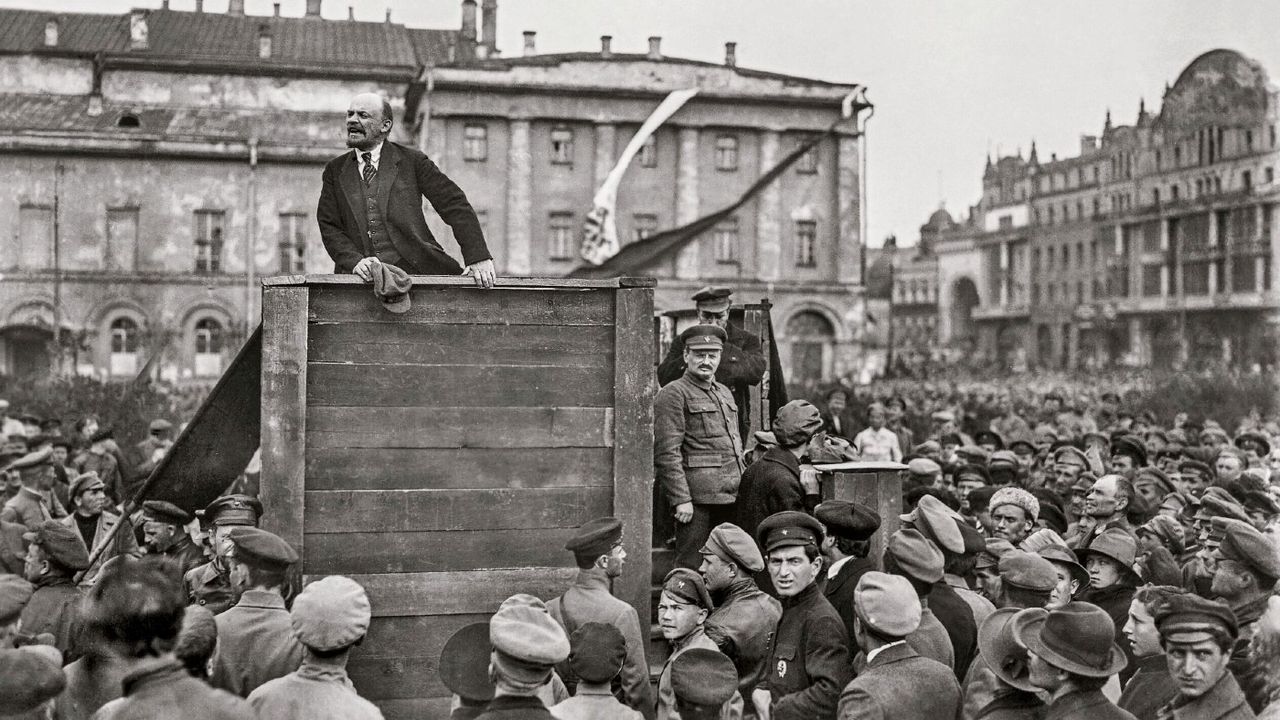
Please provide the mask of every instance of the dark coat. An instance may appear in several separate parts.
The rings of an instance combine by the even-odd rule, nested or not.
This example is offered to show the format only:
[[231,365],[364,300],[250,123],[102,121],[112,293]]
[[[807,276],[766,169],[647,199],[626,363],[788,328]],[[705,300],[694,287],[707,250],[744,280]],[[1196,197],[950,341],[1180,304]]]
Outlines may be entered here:
[[771,713],[772,720],[828,720],[835,717],[840,693],[850,678],[849,642],[839,616],[813,584],[795,596],[783,600],[783,612],[770,646],[768,674],[759,687],[769,690],[772,696]]
[[[759,337],[729,322],[726,327],[727,339],[716,374],[716,380],[729,388],[738,407],[740,437],[745,443],[750,425],[750,388],[760,382],[766,369],[762,342]],[[657,374],[660,386],[664,386],[683,376],[686,368],[683,356],[684,342],[678,335],[671,344],[665,357],[658,367]]]
[[1244,693],[1230,672],[1225,672],[1218,681],[1209,691],[1198,697],[1187,700],[1180,695],[1162,709],[1160,717],[1172,720],[1253,720],[1256,716],[1249,707]]
[[211,562],[207,562],[186,572],[184,576],[184,582],[189,604],[204,606],[216,616],[237,604],[240,594],[232,587],[228,576],[222,572]]
[[1270,595],[1268,594],[1237,607],[1232,608],[1239,624],[1240,634],[1234,646],[1228,668],[1243,692],[1254,712],[1260,712],[1270,701],[1270,688],[1272,683],[1265,660],[1256,656],[1252,649],[1252,642],[1257,629],[1257,621],[1266,610]]
[[1069,693],[1058,698],[1051,703],[1043,720],[1135,720],[1133,715],[1117,707],[1102,694],[1101,690],[1082,690]]
[[1046,714],[1048,709],[1044,702],[1034,693],[1027,692],[1013,688],[1006,688],[1000,692],[984,707],[978,713],[974,720],[1042,720]]
[[[465,264],[469,265],[491,258],[476,214],[463,191],[424,154],[414,148],[387,141],[382,146],[378,167],[378,204],[390,241],[402,258],[401,268],[410,274],[459,275],[462,267],[444,251],[431,232],[422,211],[421,200],[425,197],[443,221],[450,226],[461,249]],[[360,260],[373,254],[368,244],[368,230],[363,181],[360,176],[355,152],[347,152],[330,161],[324,168],[317,217],[323,242],[339,273],[350,273]]]
[[478,715],[477,720],[556,720],[539,698],[535,696],[526,697],[500,696],[490,701],[484,713]]
[[80,654],[75,642],[81,634],[83,622],[80,609],[82,594],[70,577],[47,577],[37,582],[37,588],[20,615],[22,632],[29,635],[50,634],[54,636],[54,646],[63,653],[64,663],[74,661]]
[[955,660],[955,676],[958,681],[963,681],[969,666],[977,652],[977,627],[970,604],[962,598],[944,581],[940,581],[934,585],[928,599],[928,607],[945,628],[951,641]]
[[769,640],[781,616],[781,603],[761,590],[751,578],[742,578],[729,587],[722,597],[716,597],[716,608],[705,621],[705,633],[735,665],[739,679],[739,690],[744,698],[749,698],[751,689],[764,677],[768,659]]
[[1126,668],[1119,674],[1121,683],[1127,682],[1136,670],[1137,666],[1128,637],[1123,633],[1123,628],[1127,622],[1129,609],[1136,589],[1128,580],[1123,579],[1107,588],[1097,589],[1091,587],[1082,592],[1079,599],[1096,605],[1105,611],[1112,620],[1115,626],[1114,640],[1124,653],[1128,661]]
[[838,720],[952,720],[957,717],[960,705],[960,690],[951,669],[933,660],[921,657],[907,645],[903,644],[885,648],[872,659],[863,672],[846,686],[840,696],[838,711]]
[[877,570],[876,563],[869,558],[850,558],[842,567],[834,579],[827,580],[823,588],[824,596],[840,616],[846,630],[848,637],[852,638],[855,615],[853,605],[854,592],[860,578],[869,571]]
[[1177,685],[1169,673],[1166,655],[1160,654],[1141,659],[1138,663],[1136,671],[1125,686],[1117,703],[1119,707],[1131,713],[1139,720],[1155,720],[1159,709],[1175,698],[1178,693]]
[[786,510],[805,511],[805,491],[800,482],[800,472],[799,461],[791,451],[780,447],[770,448],[759,460],[750,465],[742,475],[737,491],[738,526],[754,538],[761,522],[772,514]]

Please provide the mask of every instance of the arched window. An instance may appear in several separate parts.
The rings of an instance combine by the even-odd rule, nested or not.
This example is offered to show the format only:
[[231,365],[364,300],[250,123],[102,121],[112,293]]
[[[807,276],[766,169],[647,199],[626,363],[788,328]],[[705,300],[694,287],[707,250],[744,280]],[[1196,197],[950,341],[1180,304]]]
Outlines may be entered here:
[[224,344],[224,331],[222,325],[215,318],[203,318],[197,322],[194,328],[195,358],[195,374],[199,377],[209,377],[221,374],[222,368],[222,352]]
[[110,328],[110,346],[109,371],[112,376],[124,376],[137,374],[138,368],[138,357],[139,329],[137,324],[131,317],[119,317],[112,321]]
[[828,377],[830,368],[834,359],[835,333],[833,326],[823,315],[814,311],[801,311],[788,320],[786,337],[790,342],[790,377],[794,382],[801,383],[820,382]]

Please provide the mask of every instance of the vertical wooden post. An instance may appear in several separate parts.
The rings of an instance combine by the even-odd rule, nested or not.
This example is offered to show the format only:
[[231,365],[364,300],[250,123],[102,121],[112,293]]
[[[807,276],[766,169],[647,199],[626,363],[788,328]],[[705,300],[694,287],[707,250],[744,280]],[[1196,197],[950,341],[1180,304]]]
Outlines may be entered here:
[[836,464],[814,465],[822,473],[820,483],[822,500],[840,499],[852,501],[871,507],[879,514],[881,521],[880,530],[873,536],[870,556],[878,561],[882,555],[889,536],[899,529],[902,510],[902,473],[907,467],[899,463],[889,462],[849,462]]
[[307,377],[308,289],[305,285],[293,286],[269,286],[264,288],[261,428],[261,464],[262,468],[261,499],[264,506],[263,527],[285,539],[302,557],[305,477],[305,438]]
[[614,446],[613,451],[614,513],[624,524],[624,548],[627,554],[627,567],[614,586],[614,595],[635,607],[643,627],[647,627],[650,616],[651,541],[653,464],[653,399],[656,381],[653,364],[653,296],[652,281],[646,286],[628,286],[629,282],[642,283],[624,278],[615,298]]

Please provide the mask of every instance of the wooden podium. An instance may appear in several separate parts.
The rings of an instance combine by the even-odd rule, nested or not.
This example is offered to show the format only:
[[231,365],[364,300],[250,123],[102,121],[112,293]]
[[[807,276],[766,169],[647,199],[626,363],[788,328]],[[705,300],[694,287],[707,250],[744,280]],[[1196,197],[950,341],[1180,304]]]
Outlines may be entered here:
[[908,466],[894,462],[873,462],[854,461],[834,464],[817,464],[813,466],[819,473],[820,493],[823,500],[839,499],[857,502],[875,509],[881,519],[880,529],[873,535],[870,557],[879,560],[883,553],[888,537],[899,529],[902,510],[902,477]]

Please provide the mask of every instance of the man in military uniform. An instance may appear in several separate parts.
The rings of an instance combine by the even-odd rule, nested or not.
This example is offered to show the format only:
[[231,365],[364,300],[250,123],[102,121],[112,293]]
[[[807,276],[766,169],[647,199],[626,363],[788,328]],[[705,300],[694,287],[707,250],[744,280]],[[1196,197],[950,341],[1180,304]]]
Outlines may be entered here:
[[735,430],[738,426],[738,411],[730,390],[715,380],[726,338],[725,330],[713,325],[696,325],[681,334],[686,369],[683,376],[662,388],[656,396],[654,410],[654,458],[657,480],[675,514],[677,565],[693,569],[700,565],[699,551],[715,525],[731,520],[743,467],[741,438]]
[[754,540],[743,530],[729,522],[715,527],[701,551],[703,561],[699,570],[716,605],[705,623],[705,632],[737,668],[739,689],[745,698],[764,676],[768,659],[769,637],[781,616],[781,604],[757,586],[754,576],[764,570],[764,560]]
[[827,564],[823,578],[823,594],[840,615],[849,636],[853,637],[854,611],[853,602],[855,590],[862,575],[877,568],[876,561],[868,557],[871,538],[881,525],[880,517],[872,508],[845,500],[828,500],[818,505],[813,514],[824,525],[825,537],[821,549]]
[[1155,609],[1155,621],[1166,656],[1170,673],[1177,685],[1178,695],[1160,710],[1158,717],[1194,720],[1247,720],[1255,717],[1240,686],[1229,667],[1231,651],[1239,632],[1237,619],[1225,603],[1205,599],[1192,594],[1183,594],[1171,598]]
[[788,511],[768,517],[758,529],[759,544],[765,550],[770,577],[782,601],[783,612],[770,644],[768,674],[752,693],[751,700],[759,715],[766,720],[829,720],[835,718],[838,698],[851,674],[847,635],[840,617],[823,596],[815,582],[823,564],[819,549],[823,539],[822,524],[804,512]]
[[561,626],[541,608],[508,598],[489,621],[489,639],[493,649],[490,655],[489,674],[494,684],[494,698],[477,720],[555,720],[538,694],[553,675],[554,667],[568,658],[570,651],[569,640]]
[[609,718],[617,720],[642,720],[642,714],[618,701],[611,692],[611,683],[620,671],[627,658],[626,640],[616,628],[609,624],[591,622],[582,624],[569,638],[571,649],[567,662],[578,683],[575,695],[554,706],[553,715],[559,720],[594,720],[598,718]]
[[[657,714],[658,720],[679,720],[675,696],[672,684],[673,662],[686,652],[696,648],[716,650],[716,645],[705,633],[705,621],[712,606],[711,598],[700,575],[686,568],[674,568],[664,580],[658,606],[658,618],[663,637],[670,643],[672,653],[664,664],[659,676]],[[741,697],[735,697],[732,701],[732,717],[740,717],[742,701]]]
[[[90,556],[102,546],[107,543],[107,539],[115,525],[119,522],[120,516],[106,510],[107,500],[105,493],[105,485],[96,473],[89,472],[76,476],[69,485],[69,498],[74,510],[70,515],[60,520],[64,525],[78,532],[89,551]],[[111,541],[112,547],[103,552],[81,577],[79,585],[85,588],[93,583],[103,564],[112,558],[123,554],[138,555],[139,551],[133,532],[125,527]]]
[[1212,519],[1213,535],[1221,538],[1214,555],[1214,572],[1210,589],[1212,595],[1227,604],[1237,622],[1238,640],[1230,658],[1230,669],[1255,711],[1260,711],[1268,702],[1268,668],[1250,651],[1259,618],[1266,612],[1269,599],[1280,575],[1280,557],[1268,538],[1244,521],[1220,517]]
[[55,503],[49,491],[54,476],[51,461],[51,448],[47,448],[27,454],[11,463],[9,469],[18,472],[21,482],[21,490],[6,502],[0,514],[0,520],[23,525],[30,531],[35,531],[44,521],[66,516],[65,509]]
[[[750,388],[762,380],[766,367],[761,338],[729,322],[729,314],[731,289],[723,287],[704,287],[692,297],[696,305],[699,325],[717,325],[727,333],[722,360],[715,373],[715,379],[730,389],[739,411],[739,439],[744,443],[750,428],[749,419]],[[657,371],[659,383],[664,386],[684,376],[687,364],[684,354],[684,334],[680,335],[672,344]]]
[[205,606],[216,615],[235,605],[239,598],[238,593],[232,588],[223,556],[228,548],[227,536],[231,528],[241,526],[256,527],[262,512],[262,505],[257,499],[246,495],[228,495],[217,498],[198,514],[203,523],[211,527],[210,543],[213,555],[211,560],[188,571],[183,578],[190,603]]
[[23,612],[21,623],[24,632],[33,635],[48,633],[54,637],[54,644],[63,654],[67,661],[73,660],[80,654],[72,644],[80,634],[81,626],[79,607],[82,597],[74,582],[74,573],[88,568],[88,555],[83,542],[76,531],[55,520],[46,520],[34,531],[23,536],[30,543],[27,551],[25,577],[36,586],[35,592]]
[[237,605],[215,617],[218,629],[218,649],[210,684],[244,697],[266,682],[293,672],[300,666],[303,651],[294,632],[290,616],[281,593],[289,567],[299,559],[296,551],[275,534],[254,527],[236,526],[229,531],[228,538],[231,546],[226,557],[232,586],[242,591]]
[[[570,637],[581,625],[590,622],[603,623],[617,628],[626,641],[627,655],[618,677],[621,701],[649,718],[653,717],[654,704],[645,654],[646,641],[635,608],[611,595],[610,588],[612,580],[621,575],[626,556],[622,543],[623,524],[617,518],[607,517],[593,520],[583,525],[566,544],[564,548],[574,554],[578,572],[573,584],[560,596],[547,603],[547,611]],[[562,674],[570,684],[574,680],[570,667],[564,667]]]
[[204,562],[203,550],[191,538],[185,528],[193,519],[189,513],[166,501],[148,500],[143,503],[143,529],[145,550],[147,554],[163,556],[175,560],[183,574]]

